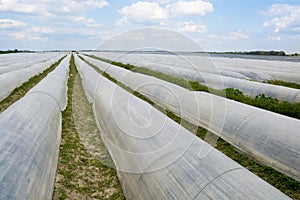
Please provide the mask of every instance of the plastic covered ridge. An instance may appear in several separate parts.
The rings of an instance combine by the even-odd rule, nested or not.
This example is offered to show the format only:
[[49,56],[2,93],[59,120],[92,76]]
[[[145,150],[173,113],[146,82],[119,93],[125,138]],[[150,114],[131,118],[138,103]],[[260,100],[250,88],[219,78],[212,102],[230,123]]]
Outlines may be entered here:
[[38,63],[30,67],[5,73],[5,74],[0,75],[0,89],[1,87],[0,94],[0,101],[1,101],[5,98],[16,88],[20,86],[25,82],[29,80],[32,77],[41,73],[52,65],[65,55],[66,54],[62,54],[58,56],[57,56],[46,61],[41,63]]
[[234,146],[252,157],[261,163],[272,167],[277,170],[299,181],[300,181],[300,120],[292,118],[268,111],[244,104],[204,92],[192,92],[176,85],[150,76],[132,72],[116,66],[105,63],[95,59],[83,56],[86,60],[107,73],[118,81],[133,89],[141,93],[157,104],[173,112],[179,116],[194,124],[205,128],[216,135],[219,136]]
[[0,145],[0,199],[52,199],[53,190],[59,150],[61,135],[61,127],[62,119],[61,110],[66,107],[67,91],[67,82],[68,76],[70,55],[68,55],[57,67],[54,71],[50,73],[39,83],[34,87],[22,98],[16,102],[0,114],[0,134],[1,138]]
[[162,66],[170,66],[178,68],[178,67],[186,69],[196,69],[201,72],[213,73],[219,75],[233,77],[241,79],[248,79],[258,81],[264,81],[272,79],[279,79],[285,81],[300,83],[300,79],[299,72],[300,74],[299,62],[282,61],[272,60],[249,59],[237,58],[229,58],[199,54],[198,53],[182,54],[179,53],[174,55],[166,54],[162,54],[122,52],[85,52],[88,54],[92,54],[104,58],[115,61],[132,64],[137,66],[152,67],[157,65]]
[[29,67],[30,67],[39,63],[41,63],[58,56],[62,54],[60,53],[54,52],[48,53],[50,52],[46,53],[29,53],[11,54],[7,54],[0,56],[0,75],[11,71],[23,69]]
[[111,60],[140,66],[169,75],[184,79],[198,82],[211,88],[218,89],[234,88],[240,90],[245,94],[254,97],[260,94],[264,94],[268,97],[276,98],[281,101],[298,102],[300,101],[296,96],[300,94],[300,90],[286,87],[263,83],[262,81],[277,79],[283,80],[289,82],[293,82],[300,83],[300,71],[297,62],[272,61],[244,59],[232,59],[228,58],[212,57],[212,62],[208,57],[196,55],[191,56],[148,54],[127,54],[123,55],[118,53],[104,52],[93,52],[88,54],[90,54]]
[[85,63],[75,56],[75,63],[82,78],[83,85],[88,98],[93,104],[93,108],[96,120],[99,126],[101,136],[113,159],[116,165],[125,194],[128,199],[290,199],[287,196],[226,156],[209,145],[153,107],[149,104],[129,93],[97,73],[97,72]]

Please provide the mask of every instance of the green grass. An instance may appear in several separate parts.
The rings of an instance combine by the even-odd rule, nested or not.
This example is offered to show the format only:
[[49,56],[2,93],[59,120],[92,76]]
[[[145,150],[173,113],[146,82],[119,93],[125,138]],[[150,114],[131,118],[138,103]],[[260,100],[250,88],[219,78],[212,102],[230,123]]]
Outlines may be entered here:
[[241,102],[250,105],[267,110],[274,112],[291,117],[298,119],[300,119],[300,102],[296,103],[292,103],[285,101],[279,101],[276,99],[270,97],[266,97],[263,93],[253,98],[246,96],[240,91],[236,89],[232,88],[227,88],[226,90],[225,88],[226,96],[227,98]]
[[6,109],[15,102],[21,98],[32,88],[45,77],[59,65],[60,63],[66,56],[64,56],[64,57],[60,59],[55,63],[38,75],[35,76],[31,78],[20,86],[13,90],[13,92],[7,97],[0,102],[0,112],[4,111]]
[[[72,55],[70,62],[70,71],[68,83],[68,104],[62,115],[63,118],[62,123],[62,141],[60,147],[59,160],[54,191],[53,199],[105,199],[125,199],[115,170],[105,165],[97,158],[90,154],[82,143],[81,139],[78,134],[74,120],[74,116],[72,106],[74,100],[73,95],[75,79],[78,74],[74,61],[74,57]],[[83,93],[83,89],[81,83],[79,86],[82,93]],[[79,100],[88,102],[86,98]],[[88,109],[92,109],[88,103]]]
[[287,82],[279,80],[269,80],[265,83],[276,85],[287,87],[293,88],[296,89],[300,89],[300,84],[295,83],[291,82]]
[[[132,94],[147,102],[162,112],[166,113],[167,116],[190,131],[195,134],[200,138],[211,144],[217,149],[225,154],[229,157],[248,169],[252,172],[266,181],[287,195],[295,199],[300,199],[300,182],[297,181],[277,171],[272,168],[267,166],[263,166],[259,164],[253,159],[242,153],[234,148],[234,147],[224,140],[218,137],[216,143],[216,136],[203,128],[190,123],[178,116],[172,112],[161,107],[150,100],[145,96],[137,92],[117,81],[108,74],[102,71],[98,68],[92,64],[80,57],[82,59],[88,64],[94,68],[97,72],[101,74],[105,77],[118,85]],[[232,89],[228,89],[227,92],[230,92],[231,95],[243,95],[240,91]]]
[[[159,72],[141,67],[125,64],[118,62],[113,62],[109,60],[101,58],[91,55],[85,55],[99,60],[130,70],[134,72],[140,73],[158,78],[178,85],[192,91],[201,91],[210,93],[237,101],[246,104],[260,108],[274,112],[291,117],[298,119],[300,119],[300,102],[296,103],[292,103],[285,101],[279,101],[276,99],[270,97],[266,97],[263,93],[255,97],[255,98],[244,95],[241,91],[233,88],[227,88],[224,90],[219,90],[212,88],[208,88],[208,87],[197,82],[192,81],[188,81],[184,79],[175,77]],[[281,81],[276,81],[276,83],[280,84],[292,85],[296,87],[300,86],[294,83],[288,83]]]

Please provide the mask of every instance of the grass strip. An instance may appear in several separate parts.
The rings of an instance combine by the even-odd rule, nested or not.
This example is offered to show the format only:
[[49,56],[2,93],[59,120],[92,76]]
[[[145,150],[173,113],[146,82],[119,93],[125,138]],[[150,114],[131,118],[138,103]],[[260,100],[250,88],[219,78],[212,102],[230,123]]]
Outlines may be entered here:
[[73,95],[74,87],[79,86],[84,98],[80,99],[80,101],[85,101],[88,105],[86,109],[92,109],[86,98],[80,80],[79,85],[75,86],[75,80],[78,73],[74,61],[74,56],[72,55],[70,62],[70,68],[68,84],[68,103],[67,107],[62,114],[63,118],[62,125],[62,139],[60,148],[59,159],[54,191],[53,199],[76,199],[80,200],[85,199],[125,199],[125,198],[115,170],[103,164],[101,160],[91,154],[83,144],[79,136],[74,119],[73,108],[72,106],[74,102]]
[[279,80],[270,80],[266,81],[266,83],[276,85],[287,87],[296,89],[300,89],[300,84],[295,83],[291,82],[287,82]]
[[24,83],[20,86],[14,89],[12,93],[7,97],[0,102],[0,113],[6,109],[15,102],[21,98],[32,88],[39,82],[44,78],[57,67],[60,63],[66,56],[62,57],[64,58],[59,59],[56,63],[52,64],[49,68],[45,70],[41,73],[40,74],[30,78],[27,82]]
[[99,73],[111,81],[115,83],[132,94],[145,101],[149,103],[156,108],[162,112],[167,114],[167,116],[193,133],[197,136],[202,139],[206,139],[205,141],[211,144],[217,149],[238,163],[246,168],[250,171],[255,174],[287,195],[294,199],[300,199],[300,182],[299,182],[276,170],[270,167],[261,165],[257,163],[254,159],[239,151],[227,142],[221,138],[218,138],[217,142],[215,142],[215,135],[203,128],[190,123],[168,110],[166,110],[152,101],[142,94],[136,91],[134,91],[130,88],[119,82],[108,74],[102,71],[94,65],[90,63],[80,56],[79,57],[92,67]]

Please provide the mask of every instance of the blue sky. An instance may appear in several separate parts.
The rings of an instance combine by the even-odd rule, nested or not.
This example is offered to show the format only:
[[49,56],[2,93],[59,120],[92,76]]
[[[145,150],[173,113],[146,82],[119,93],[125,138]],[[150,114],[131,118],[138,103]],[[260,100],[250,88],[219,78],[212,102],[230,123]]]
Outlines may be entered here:
[[[294,0],[183,0],[179,1],[171,0],[127,1],[105,0],[89,0],[83,1],[67,0],[63,1],[53,0],[34,1],[28,0],[0,0],[0,49],[26,49],[39,50],[62,49],[93,49],[99,44],[121,33],[132,30],[150,27],[155,28],[162,28],[182,34],[196,42],[202,50],[211,51],[268,50],[283,50],[289,53],[300,52],[300,0]],[[167,38],[156,38],[156,42]],[[137,37],[128,39],[137,41]]]

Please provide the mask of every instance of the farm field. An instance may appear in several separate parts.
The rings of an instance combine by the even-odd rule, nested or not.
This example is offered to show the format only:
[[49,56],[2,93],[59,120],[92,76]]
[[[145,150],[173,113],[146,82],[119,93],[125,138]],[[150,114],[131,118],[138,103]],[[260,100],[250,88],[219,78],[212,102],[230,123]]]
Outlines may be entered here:
[[300,199],[300,95],[299,62],[278,61],[216,57],[205,57],[201,55],[184,55],[140,53],[100,52],[23,53],[0,55],[0,98],[0,133],[3,138],[0,143],[0,169],[3,173],[0,178],[0,199],[24,198],[31,199],[152,199],[163,198],[197,199],[224,198],[228,197],[258,199]]

